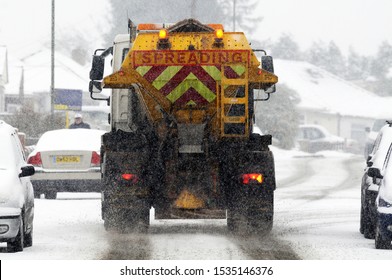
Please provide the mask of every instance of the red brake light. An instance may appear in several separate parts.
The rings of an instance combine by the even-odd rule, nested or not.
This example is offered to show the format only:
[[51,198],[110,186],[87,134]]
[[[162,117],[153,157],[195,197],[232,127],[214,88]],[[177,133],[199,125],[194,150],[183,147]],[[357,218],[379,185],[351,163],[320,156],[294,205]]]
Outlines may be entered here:
[[244,184],[248,184],[252,182],[253,180],[253,182],[261,184],[263,181],[263,175],[259,173],[250,173],[248,174],[243,174],[242,177],[242,183]]
[[129,173],[125,173],[121,175],[123,179],[127,181],[131,181],[133,183],[137,183],[139,179],[137,176],[137,175]]
[[34,166],[42,166],[42,161],[41,157],[40,152],[37,152],[35,155],[28,158],[28,162],[26,163],[31,164]]
[[97,152],[93,151],[92,153],[91,162],[91,166],[100,166],[100,156]]

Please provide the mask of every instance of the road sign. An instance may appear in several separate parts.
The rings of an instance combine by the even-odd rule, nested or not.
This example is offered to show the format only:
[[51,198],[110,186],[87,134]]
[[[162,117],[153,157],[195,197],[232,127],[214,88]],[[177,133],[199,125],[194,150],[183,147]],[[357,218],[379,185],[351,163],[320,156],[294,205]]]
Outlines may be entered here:
[[54,96],[54,109],[57,110],[65,110],[80,111],[82,107],[82,90],[68,89],[55,89]]

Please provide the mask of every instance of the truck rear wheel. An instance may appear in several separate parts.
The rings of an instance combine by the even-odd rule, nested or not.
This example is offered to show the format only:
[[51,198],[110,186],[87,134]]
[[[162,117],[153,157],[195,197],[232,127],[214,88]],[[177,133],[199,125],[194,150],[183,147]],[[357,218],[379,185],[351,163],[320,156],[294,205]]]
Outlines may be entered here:
[[262,202],[259,207],[252,206],[250,207],[244,204],[244,205],[231,208],[227,211],[227,224],[229,230],[235,233],[254,233],[258,234],[262,233],[264,234],[269,233],[272,229],[273,225],[274,203],[274,192],[264,194]]
[[227,224],[229,231],[238,234],[265,234],[269,233],[272,229],[273,225],[273,213],[265,213],[264,211],[256,212],[254,209],[252,213],[241,213],[241,211],[237,209],[229,209],[227,215]]
[[150,213],[150,207],[145,201],[141,200],[137,202],[132,202],[132,208],[125,208],[117,209],[114,205],[110,205],[108,202],[102,210],[103,214],[104,224],[105,230],[109,231],[113,230],[120,233],[140,232],[143,233],[147,232],[149,227]]

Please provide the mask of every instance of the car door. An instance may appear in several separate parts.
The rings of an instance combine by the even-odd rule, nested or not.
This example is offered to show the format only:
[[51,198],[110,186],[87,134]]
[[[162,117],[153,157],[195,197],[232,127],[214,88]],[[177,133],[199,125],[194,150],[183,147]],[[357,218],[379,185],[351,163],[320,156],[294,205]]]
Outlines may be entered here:
[[[19,177],[20,185],[22,193],[20,195],[23,197],[25,209],[25,224],[28,228],[32,224],[34,212],[34,197],[33,188],[32,184],[30,180],[30,176],[25,177]],[[19,139],[18,135],[16,133],[12,135],[12,145],[14,150],[16,161],[16,167],[20,175],[23,166],[27,166],[26,159],[23,148]]]

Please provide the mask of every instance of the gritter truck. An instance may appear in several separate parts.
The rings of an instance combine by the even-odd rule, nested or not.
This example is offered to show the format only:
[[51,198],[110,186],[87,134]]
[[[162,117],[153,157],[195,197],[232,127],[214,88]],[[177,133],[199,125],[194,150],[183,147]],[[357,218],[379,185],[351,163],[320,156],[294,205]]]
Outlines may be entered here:
[[[204,24],[194,19],[186,19],[174,24],[135,24],[129,20],[129,34],[116,35],[112,48],[95,50],[93,55],[89,89],[91,98],[95,100],[106,100],[111,109],[109,115],[110,131],[102,136],[101,155],[102,197],[102,216],[106,230],[124,231],[135,230],[146,232],[149,226],[152,212],[157,219],[227,219],[228,230],[235,232],[269,232],[273,225],[275,178],[274,159],[269,147],[272,135],[262,135],[255,123],[255,102],[268,100],[279,78],[274,74],[272,57],[266,55],[265,51],[252,49],[243,32],[226,32],[221,24]],[[104,72],[109,66],[111,73],[105,76]],[[110,94],[104,95],[103,89],[110,89]],[[107,60],[111,56],[111,66]]]

